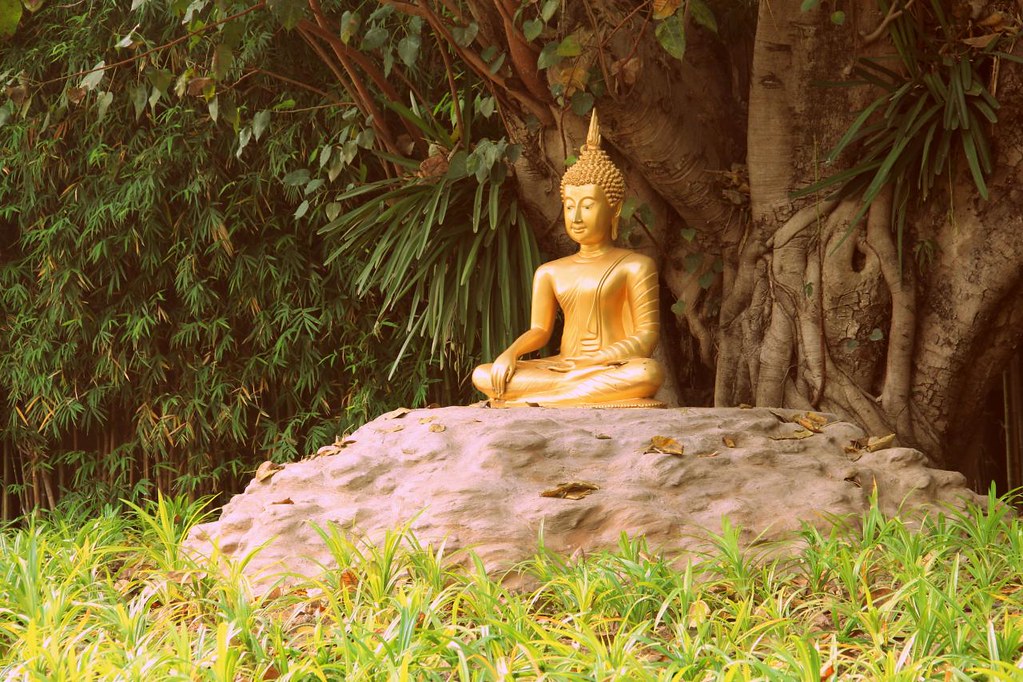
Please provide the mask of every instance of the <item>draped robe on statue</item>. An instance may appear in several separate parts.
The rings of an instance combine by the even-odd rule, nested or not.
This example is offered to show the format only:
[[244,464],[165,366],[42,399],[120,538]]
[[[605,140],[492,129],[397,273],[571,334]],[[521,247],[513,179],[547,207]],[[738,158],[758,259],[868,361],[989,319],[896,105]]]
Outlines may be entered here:
[[[650,400],[664,379],[660,364],[649,358],[658,340],[659,328],[658,279],[655,264],[648,257],[623,249],[613,249],[591,261],[576,254],[540,267],[534,276],[534,304],[539,296],[550,295],[543,287],[550,288],[565,317],[560,353],[548,358],[519,361],[502,397],[507,402],[535,402],[541,404],[589,404],[646,405],[658,403]],[[479,390],[494,398],[490,363],[477,368],[473,375],[473,382]]]

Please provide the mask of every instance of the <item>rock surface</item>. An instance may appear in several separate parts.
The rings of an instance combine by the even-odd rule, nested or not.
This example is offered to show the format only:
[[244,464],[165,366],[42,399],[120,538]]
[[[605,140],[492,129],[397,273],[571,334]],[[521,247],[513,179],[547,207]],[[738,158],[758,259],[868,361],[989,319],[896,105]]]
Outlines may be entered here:
[[[353,537],[380,543],[385,532],[411,520],[411,529],[422,545],[446,543],[447,551],[470,546],[489,569],[502,570],[535,554],[542,526],[546,547],[565,554],[614,547],[621,533],[646,536],[650,546],[674,554],[700,545],[703,531],[719,532],[723,516],[744,530],[745,538],[782,539],[805,522],[824,527],[837,516],[860,516],[875,485],[880,505],[887,514],[979,499],[958,473],[933,469],[921,451],[898,447],[868,451],[864,432],[853,424],[791,410],[745,409],[488,409],[474,406],[391,412],[365,425],[340,444],[321,449],[319,455],[289,465],[265,478],[267,467],[224,507],[220,520],[194,528],[187,545],[194,551],[208,553],[214,543],[228,557],[241,558],[265,544],[245,568],[253,577],[283,571],[313,576],[332,563],[330,552],[316,528],[334,524]],[[565,482],[596,487],[580,500],[540,496]]]

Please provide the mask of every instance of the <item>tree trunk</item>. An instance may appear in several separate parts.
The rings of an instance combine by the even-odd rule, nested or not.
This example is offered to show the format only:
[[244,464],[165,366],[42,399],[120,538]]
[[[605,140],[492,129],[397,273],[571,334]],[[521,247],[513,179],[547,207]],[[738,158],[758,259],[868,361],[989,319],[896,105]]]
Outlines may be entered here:
[[1023,331],[1020,272],[1023,248],[1017,237],[1023,227],[1020,210],[1021,136],[1018,117],[1022,89],[1017,68],[1003,68],[997,85],[1003,119],[996,125],[996,172],[989,182],[991,201],[983,202],[966,171],[949,180],[950,188],[935,194],[929,206],[911,214],[906,238],[938,247],[931,265],[915,261],[908,247],[900,260],[893,235],[890,196],[882,193],[863,222],[850,231],[849,224],[861,198],[835,201],[820,196],[793,202],[789,194],[835,171],[820,161],[852,121],[849,112],[862,108],[863,89],[820,88],[814,81],[835,80],[854,57],[878,48],[861,39],[882,20],[876,12],[862,12],[852,20],[856,30],[838,30],[821,11],[802,12],[799,0],[761,3],[751,83],[748,150],[752,220],[735,264],[738,275],[721,309],[715,403],[721,405],[751,403],[830,411],[860,423],[876,436],[894,431],[901,443],[921,447],[940,463],[963,470],[977,484],[977,433],[996,425],[977,423],[984,397],[998,381]]

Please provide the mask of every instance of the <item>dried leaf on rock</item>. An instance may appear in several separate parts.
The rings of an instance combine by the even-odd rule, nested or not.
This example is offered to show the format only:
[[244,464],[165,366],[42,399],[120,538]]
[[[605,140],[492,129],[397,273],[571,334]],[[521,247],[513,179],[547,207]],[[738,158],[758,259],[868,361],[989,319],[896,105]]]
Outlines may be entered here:
[[426,424],[432,422],[436,419],[436,416],[426,416],[428,417],[423,417],[419,419],[419,423],[422,424]]
[[896,436],[893,432],[885,436],[877,437],[870,437],[866,444],[866,450],[869,452],[874,452],[889,447],[894,443]]
[[745,403],[740,403],[738,407],[740,408],[738,409],[753,409],[753,405]]
[[610,440],[611,438],[612,437],[606,434],[596,434],[595,437],[596,439],[605,440]]
[[337,454],[350,445],[351,445],[357,442],[351,439],[338,439],[333,444],[320,447],[310,458],[318,458]]
[[255,475],[256,480],[260,482],[267,480],[277,472],[283,469],[283,465],[268,460],[261,463],[256,470]]
[[381,428],[377,429],[377,433],[393,433],[401,431],[404,429],[404,426],[399,424],[400,425],[396,425],[389,427]]
[[558,484],[555,488],[544,491],[540,493],[540,497],[547,497],[574,500],[580,500],[600,488],[593,484],[585,482],[566,482]]
[[700,458],[711,458],[716,457],[721,453],[718,451],[713,451],[715,452],[698,454],[697,457]]
[[828,418],[824,415],[818,413],[812,412],[806,412],[806,418],[819,427],[826,426],[829,422]]
[[382,415],[382,418],[389,419],[398,419],[402,418],[408,414],[413,410],[408,409],[410,408],[401,407],[396,409]]
[[290,505],[294,504],[293,500],[289,497],[288,497],[278,501],[271,502],[272,505]]
[[808,431],[816,433],[820,433],[819,428],[815,424],[805,417],[798,416],[794,419],[794,423],[798,424]]
[[731,448],[736,448],[736,441],[730,437],[726,436],[722,438],[722,442],[726,447]]
[[673,438],[662,436],[653,436],[651,440],[650,444],[644,452],[644,454],[656,453],[680,456],[684,454],[684,447]]
[[433,424],[429,427],[429,431],[437,433],[444,432],[447,428],[441,424]]
[[850,444],[843,447],[844,453],[848,456],[851,461],[858,461],[862,456],[862,446],[856,446],[857,441],[852,441]]

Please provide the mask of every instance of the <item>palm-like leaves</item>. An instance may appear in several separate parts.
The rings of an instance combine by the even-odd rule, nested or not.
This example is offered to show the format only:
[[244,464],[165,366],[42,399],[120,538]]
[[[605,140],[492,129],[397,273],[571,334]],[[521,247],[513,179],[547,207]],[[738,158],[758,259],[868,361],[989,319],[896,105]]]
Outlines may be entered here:
[[[912,202],[926,200],[939,176],[948,173],[960,153],[965,158],[978,191],[986,200],[988,193],[985,177],[993,169],[986,125],[997,122],[998,101],[984,85],[983,71],[990,59],[1001,54],[994,51],[998,38],[979,53],[960,44],[939,0],[932,0],[930,18],[942,28],[942,37],[937,42],[926,33],[919,19],[909,12],[892,23],[891,36],[903,65],[898,71],[887,68],[875,60],[862,59],[854,68],[855,83],[879,87],[882,93],[862,110],[828,156],[827,163],[835,162],[849,148],[859,146],[857,161],[852,167],[833,174],[795,193],[796,198],[834,187],[843,196],[862,194],[862,204],[850,223],[850,230],[858,224],[883,188],[892,185],[894,216],[900,254],[907,210]],[[944,44],[952,45],[954,49],[938,50]]]
[[375,289],[382,294],[381,318],[407,305],[407,339],[391,371],[412,347],[417,347],[414,339],[432,339],[427,349],[434,358],[468,360],[480,353],[487,358],[511,341],[513,334],[526,328],[531,276],[539,261],[537,246],[514,198],[501,191],[504,169],[499,161],[488,173],[466,174],[464,163],[453,163],[447,174],[427,179],[412,177],[385,180],[356,187],[337,197],[338,202],[356,206],[327,224],[320,232],[337,239],[328,259],[354,259],[364,263],[355,280],[361,294]]

